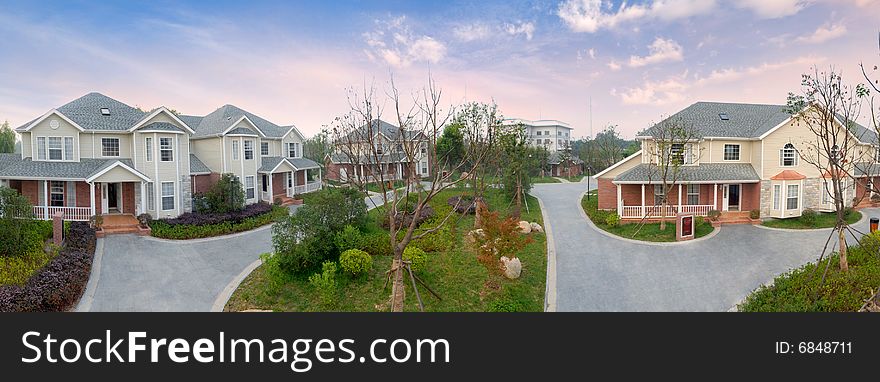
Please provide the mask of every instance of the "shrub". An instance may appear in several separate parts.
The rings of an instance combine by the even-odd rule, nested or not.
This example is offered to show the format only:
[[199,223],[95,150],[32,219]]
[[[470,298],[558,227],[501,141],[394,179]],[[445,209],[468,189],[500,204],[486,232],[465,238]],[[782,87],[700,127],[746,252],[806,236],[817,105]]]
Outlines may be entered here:
[[143,214],[138,215],[137,219],[139,223],[139,224],[142,228],[146,228],[150,226],[150,224],[153,220],[151,215],[147,213],[143,213]]
[[45,231],[40,227],[43,222],[32,220],[32,208],[27,198],[21,195],[14,189],[0,186],[0,256],[23,256],[42,248],[42,243],[47,237],[51,237],[51,222],[49,226],[49,236],[44,235]]
[[760,217],[760,210],[756,209],[754,209],[750,211],[749,215],[751,219],[759,219]]
[[812,209],[808,208],[803,210],[800,219],[803,223],[807,225],[812,226],[816,224],[817,217],[818,215],[816,211]]
[[344,229],[336,233],[334,239],[335,244],[338,250],[341,252],[352,249],[361,249],[363,246],[364,238],[360,231],[356,228],[350,225],[346,225]]
[[[410,244],[415,246],[427,252],[439,252],[447,250],[455,243],[455,218],[445,219],[452,212],[452,208],[442,204],[438,209],[438,213],[414,231],[414,236],[420,235],[428,230],[435,230],[418,239],[412,241]],[[406,231],[402,229],[398,236],[402,238]]]
[[455,212],[462,214],[469,214],[473,215],[476,211],[475,198],[470,195],[462,195],[458,196],[454,196],[447,199],[447,205],[453,208]]
[[710,210],[709,212],[708,210],[707,216],[710,220],[714,221],[718,219],[720,217],[721,213],[720,211],[716,210]]
[[387,233],[379,232],[367,235],[364,235],[362,245],[360,249],[365,251],[375,256],[391,256],[393,253],[390,242],[390,239]]
[[204,194],[204,204],[197,205],[207,209],[198,211],[204,213],[216,213],[220,214],[229,212],[242,210],[245,206],[245,192],[241,180],[235,175],[230,173],[226,173],[221,175],[220,179],[213,185],[209,191]]
[[515,257],[518,250],[531,242],[531,237],[521,235],[518,223],[515,219],[509,218],[501,218],[498,212],[483,212],[483,235],[477,235],[476,240],[478,251],[477,257],[490,271],[494,271],[498,270],[498,262],[501,256],[506,256],[510,258]]
[[609,214],[605,217],[604,221],[607,226],[611,227],[615,227],[619,225],[620,221],[620,220],[619,216],[615,213],[613,214]]
[[411,262],[411,267],[414,272],[421,272],[425,270],[427,265],[427,254],[421,249],[416,247],[408,246],[404,251],[402,256],[403,260]]
[[218,236],[250,230],[276,221],[288,215],[290,211],[286,208],[259,203],[250,206],[241,211],[219,214],[186,213],[175,219],[162,219],[154,220],[149,223],[154,237],[181,240]]
[[337,268],[336,263],[331,261],[325,261],[322,265],[322,273],[316,273],[309,277],[309,282],[316,290],[322,303],[325,305],[330,305],[334,302],[335,298],[337,284],[335,279]]
[[89,279],[95,247],[96,238],[95,231],[84,222],[73,222],[70,227],[70,232],[61,251],[23,285],[9,285],[0,287],[0,311],[5,312],[40,311],[65,311],[71,309],[81,296]]
[[268,281],[269,289],[270,292],[275,292],[283,285],[290,281],[289,275],[281,269],[279,262],[280,257],[276,256],[272,253],[265,253],[260,255],[264,272]]
[[340,256],[340,264],[344,272],[345,272],[353,276],[361,275],[369,272],[372,268],[373,259],[368,253],[358,249],[350,249],[343,252]]
[[491,302],[488,308],[488,312],[522,312],[527,310],[519,302],[508,299],[499,299]]

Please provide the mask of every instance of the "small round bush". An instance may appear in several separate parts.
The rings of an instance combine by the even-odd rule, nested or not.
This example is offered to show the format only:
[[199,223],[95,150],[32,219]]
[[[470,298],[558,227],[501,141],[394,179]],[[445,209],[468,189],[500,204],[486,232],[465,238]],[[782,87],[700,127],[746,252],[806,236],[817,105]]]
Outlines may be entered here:
[[620,222],[620,218],[619,217],[616,213],[611,213],[613,214],[608,214],[605,219],[605,224],[609,226],[610,227],[614,227],[618,226]]
[[410,246],[405,249],[402,257],[404,261],[411,261],[411,266],[413,271],[418,272],[425,270],[427,265],[427,255],[421,248],[415,247]]
[[753,219],[759,219],[760,217],[760,210],[756,209],[750,211],[750,218]]
[[488,311],[491,312],[520,312],[525,311],[524,307],[519,302],[507,299],[501,299],[493,301],[489,304]]
[[802,214],[800,218],[802,222],[806,224],[811,226],[816,224],[817,216],[818,215],[816,211],[812,209],[807,208],[802,211]]
[[709,212],[708,210],[707,217],[711,220],[716,220],[720,217],[721,213],[720,211],[716,210],[710,210]]
[[345,272],[353,276],[361,275],[369,272],[372,268],[373,260],[369,253],[356,249],[350,249],[343,252],[340,256],[340,264],[344,272]]
[[364,249],[364,238],[360,231],[356,228],[350,225],[346,225],[344,229],[336,233],[334,237],[335,244],[340,253],[350,249]]

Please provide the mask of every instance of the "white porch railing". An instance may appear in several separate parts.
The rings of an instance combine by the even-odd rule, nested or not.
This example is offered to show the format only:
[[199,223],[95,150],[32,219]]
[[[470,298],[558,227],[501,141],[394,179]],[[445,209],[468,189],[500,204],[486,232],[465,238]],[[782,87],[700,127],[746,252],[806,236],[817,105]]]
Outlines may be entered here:
[[676,216],[678,212],[688,213],[692,213],[697,216],[707,216],[709,211],[714,207],[711,205],[680,205],[681,209],[676,205],[671,205],[667,206],[664,215],[663,206],[623,206],[619,214],[621,218],[642,218],[646,216],[651,217],[662,217],[660,216],[672,217]]
[[298,185],[294,187],[294,194],[300,194],[307,193],[316,191],[321,189],[321,182],[312,182],[304,185]]
[[58,212],[62,212],[64,220],[77,221],[89,221],[91,214],[91,207],[75,207],[33,206],[33,214],[35,219],[44,220],[51,220],[54,215]]

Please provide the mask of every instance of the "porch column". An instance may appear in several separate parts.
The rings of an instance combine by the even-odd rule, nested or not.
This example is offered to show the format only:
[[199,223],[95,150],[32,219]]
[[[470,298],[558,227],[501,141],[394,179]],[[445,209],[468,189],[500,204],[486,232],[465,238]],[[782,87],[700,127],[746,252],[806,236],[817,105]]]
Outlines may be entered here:
[[95,190],[95,186],[94,182],[90,182],[89,184],[90,192],[90,203],[91,215],[94,216],[96,215],[96,205]]
[[622,185],[618,184],[617,187],[617,196],[618,214],[622,216],[623,210],[622,189]]
[[641,214],[643,218],[646,214],[646,203],[645,194],[646,188],[645,184],[641,184]]
[[681,210],[682,204],[682,184],[679,184],[678,187],[678,211],[676,212],[680,213],[682,209]]
[[717,210],[718,209],[717,204],[718,184],[716,183],[717,184],[713,184],[713,192],[714,190],[713,199],[713,204],[712,208],[713,210]]
[[45,180],[41,182],[43,183],[44,206],[44,217],[45,221],[50,219],[49,210],[49,203],[50,205],[48,189],[49,189],[49,181]]
[[147,213],[146,212],[146,197],[145,192],[146,188],[146,184],[143,180],[140,183],[140,197],[141,201],[140,205],[139,214]]
[[323,189],[322,172],[322,170],[319,166],[318,171],[319,169],[318,181],[320,185],[320,189]]
[[269,199],[269,203],[272,204],[274,203],[273,179],[274,174],[270,173],[268,175],[268,185]]

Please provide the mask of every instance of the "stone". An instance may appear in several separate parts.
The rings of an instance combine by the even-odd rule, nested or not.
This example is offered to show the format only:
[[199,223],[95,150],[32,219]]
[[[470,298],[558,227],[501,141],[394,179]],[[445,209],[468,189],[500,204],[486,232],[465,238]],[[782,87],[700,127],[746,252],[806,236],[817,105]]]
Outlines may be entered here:
[[519,258],[513,258],[511,259],[503,255],[500,259],[501,264],[501,268],[504,273],[505,277],[509,279],[516,279],[520,277],[522,269],[522,264]]
[[524,234],[527,234],[531,233],[531,226],[529,222],[525,221],[521,221],[517,224],[519,225],[520,232]]
[[543,233],[544,231],[541,225],[535,222],[532,222],[530,225],[532,231],[536,232]]
[[477,239],[483,237],[484,233],[483,229],[477,229],[475,230],[469,231],[465,236],[464,241],[465,239],[465,244],[468,246],[472,246],[476,243]]

